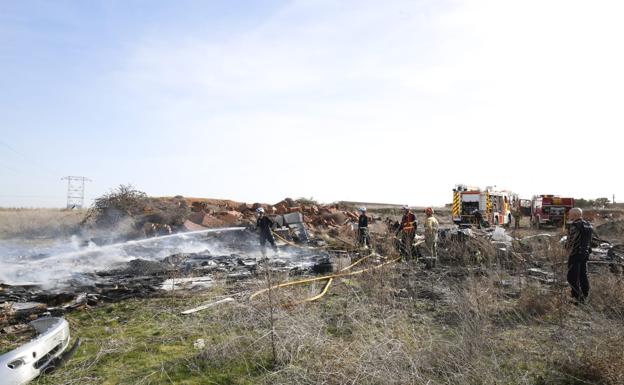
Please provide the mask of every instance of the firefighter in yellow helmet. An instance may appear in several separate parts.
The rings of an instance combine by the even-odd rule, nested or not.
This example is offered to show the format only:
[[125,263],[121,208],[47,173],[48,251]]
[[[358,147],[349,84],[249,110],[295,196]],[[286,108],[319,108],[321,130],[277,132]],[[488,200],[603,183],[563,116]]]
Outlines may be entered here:
[[434,212],[432,208],[428,208],[425,210],[426,218],[424,226],[425,234],[425,244],[430,255],[435,260],[437,257],[437,249],[438,231],[439,225],[438,220],[433,216]]

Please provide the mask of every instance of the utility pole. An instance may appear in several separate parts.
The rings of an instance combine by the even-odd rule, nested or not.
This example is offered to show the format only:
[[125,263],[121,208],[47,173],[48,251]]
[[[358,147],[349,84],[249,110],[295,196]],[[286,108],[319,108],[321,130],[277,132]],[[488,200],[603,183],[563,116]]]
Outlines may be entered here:
[[92,181],[86,177],[80,176],[67,176],[60,179],[63,180],[67,180],[68,185],[67,192],[67,208],[70,209],[78,208],[82,208],[84,204],[84,187],[85,181]]

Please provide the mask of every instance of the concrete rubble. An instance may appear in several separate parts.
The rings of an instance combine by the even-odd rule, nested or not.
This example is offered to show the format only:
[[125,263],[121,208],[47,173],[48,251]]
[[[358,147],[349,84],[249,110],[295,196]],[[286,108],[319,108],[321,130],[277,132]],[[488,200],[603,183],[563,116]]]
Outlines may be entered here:
[[264,208],[266,213],[272,216],[281,227],[285,226],[292,230],[295,238],[299,238],[304,242],[309,236],[306,231],[314,232],[323,229],[336,229],[351,223],[357,222],[359,215],[357,211],[353,210],[342,209],[339,204],[324,205],[312,204],[287,198],[272,205],[256,203],[251,204],[222,200],[210,200],[194,201],[190,203],[191,212],[184,223],[184,230],[194,231],[204,228],[245,225],[253,225],[255,221],[255,210],[260,207]]

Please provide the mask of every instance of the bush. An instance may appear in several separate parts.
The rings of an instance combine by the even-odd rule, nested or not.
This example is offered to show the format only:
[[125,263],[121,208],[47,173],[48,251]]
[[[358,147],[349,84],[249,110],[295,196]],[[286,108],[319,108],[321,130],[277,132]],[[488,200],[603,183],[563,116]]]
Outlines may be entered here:
[[103,195],[95,200],[93,205],[88,212],[85,221],[92,221],[97,225],[103,227],[111,227],[121,222],[122,220],[144,211],[147,205],[148,201],[147,195],[143,192],[135,189],[132,185],[120,185],[117,189]]

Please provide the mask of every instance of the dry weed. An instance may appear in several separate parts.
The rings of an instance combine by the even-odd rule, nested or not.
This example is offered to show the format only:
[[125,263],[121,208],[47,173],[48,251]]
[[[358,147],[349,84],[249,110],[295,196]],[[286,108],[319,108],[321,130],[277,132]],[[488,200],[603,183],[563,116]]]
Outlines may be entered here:
[[0,211],[0,238],[31,238],[40,237],[53,238],[57,237],[68,236],[77,232],[79,228],[79,224],[86,212],[85,210],[36,209],[4,209]]

